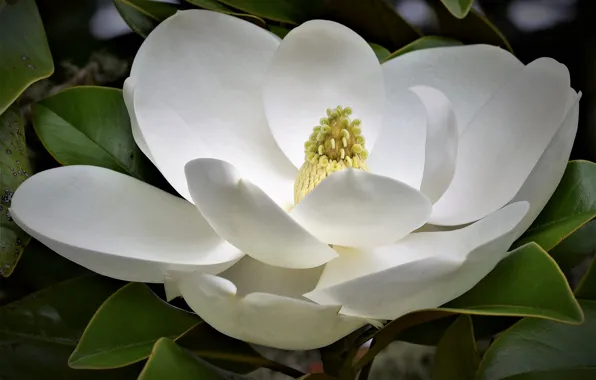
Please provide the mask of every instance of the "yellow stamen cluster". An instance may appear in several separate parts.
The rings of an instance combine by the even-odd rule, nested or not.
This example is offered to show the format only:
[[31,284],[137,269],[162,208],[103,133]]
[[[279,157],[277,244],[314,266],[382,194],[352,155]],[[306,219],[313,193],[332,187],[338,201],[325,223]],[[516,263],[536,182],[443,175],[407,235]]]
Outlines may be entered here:
[[326,109],[327,117],[320,118],[320,125],[314,127],[313,131],[305,145],[305,162],[300,169],[295,182],[294,191],[294,199],[295,205],[324,179],[332,173],[347,168],[368,170],[365,161],[368,156],[368,152],[365,148],[365,140],[361,133],[360,120],[356,119],[351,120],[352,109],[348,107],[344,108],[338,106],[333,109]]

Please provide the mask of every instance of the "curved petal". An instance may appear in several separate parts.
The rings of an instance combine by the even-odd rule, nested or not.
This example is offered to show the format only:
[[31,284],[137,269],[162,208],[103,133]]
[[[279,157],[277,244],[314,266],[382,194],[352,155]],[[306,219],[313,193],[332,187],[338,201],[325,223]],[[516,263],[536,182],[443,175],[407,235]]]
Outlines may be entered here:
[[124,82],[123,89],[123,96],[125,104],[126,105],[131,123],[131,128],[132,134],[136,144],[139,148],[152,162],[155,166],[155,162],[152,156],[141,130],[139,126],[134,108],[134,86],[132,77],[128,77]]
[[338,315],[339,306],[321,306],[308,301],[266,293],[251,293],[245,296],[239,296],[235,285],[226,279],[212,275],[196,274],[188,274],[177,281],[180,292],[190,307],[205,321],[223,334],[251,343],[283,349],[299,350],[314,349],[328,345],[366,324],[365,320],[360,318]]
[[482,109],[460,137],[455,174],[449,187],[443,195],[434,205],[430,223],[441,225],[458,225],[475,221],[498,209],[511,200],[519,190],[560,126],[565,114],[569,87],[569,72],[565,66],[549,58],[542,58],[532,62],[498,91]]
[[[426,129],[427,119],[425,109],[419,97],[406,89],[400,99],[399,104],[394,103],[392,98],[388,97],[384,121],[384,125],[374,149],[367,160],[367,165],[372,172],[394,178],[414,188],[419,189],[422,181],[425,161]],[[389,92],[390,86],[386,85]]]
[[430,198],[432,202],[436,202],[445,192],[452,180],[455,170],[459,136],[457,124],[451,103],[444,94],[434,88],[423,86],[417,86],[410,88],[420,99],[426,109],[427,129],[426,136],[424,169],[420,191]]
[[134,111],[141,134],[137,134],[137,144],[144,138],[150,157],[165,177],[180,194],[190,200],[183,166],[189,161],[198,158],[216,158],[233,163],[252,181],[279,203],[292,201],[292,188],[296,170],[279,149],[268,129],[261,98],[261,90],[267,67],[279,43],[269,32],[243,20],[219,13],[201,10],[190,10],[177,13],[163,22],[148,36],[135,57],[129,82],[134,88]]
[[415,189],[394,179],[369,173],[361,170],[346,169],[334,173],[324,180],[291,210],[290,215],[314,236],[327,243],[341,246],[362,247],[390,244],[395,242],[412,231],[424,225],[430,215],[432,206],[428,198]]
[[270,293],[282,296],[294,298],[299,298],[304,294],[314,289],[322,273],[324,266],[306,269],[291,269],[271,266],[260,262],[247,255],[227,270],[217,275],[234,283],[238,290],[238,295],[244,295],[257,292],[266,293]]
[[242,178],[237,170],[229,163],[214,159],[198,159],[187,163],[186,168],[189,190],[198,209],[217,233],[245,253],[262,262],[270,265],[288,268],[310,268],[319,266],[337,257],[337,253],[326,244],[318,240],[296,222],[258,187],[246,179]]
[[530,209],[525,217],[516,230],[515,238],[522,235],[530,226],[542,210],[556,189],[563,175],[566,168],[578,127],[579,113],[579,102],[581,95],[570,89],[569,97],[570,103],[566,117],[558,131],[551,141],[549,145],[519,191],[511,202],[524,201],[528,201],[530,205]]
[[[524,65],[511,53],[498,47],[487,45],[468,45],[462,46],[437,48],[414,51],[385,62],[382,67],[389,100],[392,105],[397,107],[404,112],[408,112],[407,104],[402,106],[402,99],[407,93],[407,89],[413,86],[423,85],[435,88],[444,93],[453,105],[459,128],[461,134],[478,111],[505,82],[523,69]],[[384,124],[392,126],[398,125],[386,116]]]
[[528,210],[528,202],[520,202],[508,206],[469,226],[458,230],[442,232],[431,232],[411,234],[394,245],[367,251],[353,251],[341,254],[339,258],[327,264],[317,288],[304,296],[322,305],[342,304],[342,314],[381,319],[394,319],[412,311],[440,306],[466,292],[491,271],[502,258],[513,241],[515,228]]
[[353,117],[361,119],[363,135],[367,138],[367,146],[369,150],[373,147],[381,126],[385,97],[383,80],[380,65],[373,51],[364,39],[346,27],[334,22],[321,20],[314,20],[305,23],[291,31],[282,41],[271,63],[263,93],[265,109],[270,128],[279,146],[296,167],[300,167],[304,161],[304,143],[312,132],[313,127],[319,124],[320,118],[324,116],[327,108],[333,108],[339,105],[353,108]]
[[211,273],[218,273],[228,268],[241,258],[243,254],[235,248],[221,239],[211,228],[192,204],[128,176],[103,168],[91,166],[66,166],[38,173],[23,183],[17,190],[12,199],[11,215],[21,228],[64,257],[103,275],[128,281],[163,283],[165,273],[170,270],[192,270]]

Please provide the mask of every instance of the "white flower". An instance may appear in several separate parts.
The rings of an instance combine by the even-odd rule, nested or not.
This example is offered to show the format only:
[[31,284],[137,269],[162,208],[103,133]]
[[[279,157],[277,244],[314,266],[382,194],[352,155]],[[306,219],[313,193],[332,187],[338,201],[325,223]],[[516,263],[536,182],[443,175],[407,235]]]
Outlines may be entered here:
[[[525,66],[505,50],[483,45],[431,49],[409,53],[381,65],[366,42],[346,27],[329,21],[310,21],[294,29],[283,41],[253,24],[222,14],[197,10],[180,12],[157,27],[140,48],[123,90],[137,144],[186,201],[119,173],[91,166],[70,166],[45,171],[24,182],[13,197],[11,214],[22,228],[60,254],[99,273],[124,280],[165,283],[169,297],[181,294],[196,313],[219,331],[245,341],[287,349],[307,349],[328,345],[368,322],[395,318],[414,310],[438,306],[466,292],[495,267],[513,241],[528,227],[552,194],[564,171],[578,124],[578,95],[570,87],[568,69],[551,59],[541,58]],[[458,226],[474,222],[466,227],[411,233],[426,224]]]

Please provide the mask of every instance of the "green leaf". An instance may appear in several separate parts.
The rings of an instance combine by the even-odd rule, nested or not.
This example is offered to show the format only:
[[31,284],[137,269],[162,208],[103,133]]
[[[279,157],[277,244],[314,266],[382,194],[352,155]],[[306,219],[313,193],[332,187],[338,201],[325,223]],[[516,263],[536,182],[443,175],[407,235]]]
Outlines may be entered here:
[[593,259],[591,264],[589,268],[580,282],[575,292],[576,297],[579,299],[585,299],[589,300],[596,301],[596,259]]
[[454,379],[463,380],[473,380],[479,363],[479,357],[474,336],[472,321],[470,316],[462,315],[451,325],[442,338],[437,347],[432,374],[432,380],[450,380]]
[[380,63],[384,62],[389,57],[390,53],[387,49],[377,44],[373,43],[369,43],[370,47],[372,48]]
[[378,331],[374,336],[376,343],[357,363],[356,367],[361,368],[384,348],[396,339],[405,331],[415,326],[444,318],[454,314],[464,314],[498,316],[528,316],[553,320],[568,323],[581,323],[583,316],[580,308],[564,276],[552,258],[534,242],[512,251],[509,256],[503,260],[483,279],[473,288],[461,296],[439,308],[415,312],[394,320]]
[[178,9],[175,5],[168,3],[158,1],[144,0],[112,0],[121,16],[133,31],[144,38],[160,23],[177,12]]
[[289,33],[291,29],[281,26],[273,25],[269,25],[268,27],[270,31],[282,39]]
[[468,292],[454,300],[442,306],[441,310],[454,312],[487,315],[516,316],[527,316],[550,319],[568,323],[581,323],[582,315],[581,310],[563,274],[554,261],[541,247],[534,243],[530,243],[511,252],[509,256],[500,262],[495,269]]
[[19,185],[31,174],[31,170],[28,158],[24,132],[23,119],[18,107],[12,106],[0,115],[0,276],[5,277],[10,276],[30,238],[25,232],[18,227],[11,217],[9,212],[12,196]]
[[103,167],[127,174],[142,180],[147,180],[155,169],[149,164],[133,139],[129,117],[123,99],[121,90],[105,87],[83,86],[68,89],[37,103],[33,106],[33,123],[36,133],[49,153],[62,165],[90,165]]
[[103,369],[122,367],[143,360],[149,356],[155,342],[162,337],[176,339],[201,321],[196,315],[174,307],[161,300],[146,285],[139,283],[130,283],[119,290],[106,300],[97,311],[89,323],[82,336],[78,345],[70,357],[69,364],[72,368]]
[[133,378],[138,372],[138,367],[128,367],[122,370],[102,372],[86,371],[77,371],[69,368],[67,364],[68,356],[75,347],[82,332],[95,311],[107,297],[123,284],[121,282],[96,275],[92,275],[62,282],[37,292],[20,300],[0,307],[0,378],[17,379],[94,379],[104,378],[119,379]]
[[442,36],[453,38],[466,44],[487,44],[499,46],[512,52],[511,46],[502,33],[484,16],[473,9],[471,9],[465,18],[461,19],[455,18],[446,8],[439,4],[434,6]]
[[[219,2],[241,11],[267,19],[282,22],[293,24],[299,24],[315,17],[320,14],[323,8],[323,0],[277,0],[273,1],[269,0],[219,0]],[[199,0],[198,2],[204,3],[204,0]]]
[[215,0],[184,0],[187,2],[201,8],[218,12],[223,13],[237,17],[250,22],[262,28],[267,29],[267,23],[261,18],[257,16],[251,14],[241,13],[236,12],[230,8],[220,3]]
[[567,237],[596,216],[596,164],[588,161],[570,161],[558,187],[545,207],[529,229],[516,243],[518,246],[532,240],[542,246],[545,250],[549,251]]
[[194,5],[204,9],[225,13],[233,13],[232,9],[226,6],[215,0],[184,0],[187,2]]
[[444,5],[454,17],[461,19],[466,17],[472,6],[474,0],[441,0]]
[[138,379],[141,380],[159,380],[171,378],[178,380],[240,380],[245,378],[239,375],[228,373],[222,370],[218,370],[208,364],[203,362],[198,358],[179,346],[173,341],[167,338],[160,338],[155,345],[151,355]]
[[498,337],[486,352],[481,362],[477,376],[477,380],[495,380],[504,379],[510,376],[531,372],[559,370],[596,366],[596,347],[594,340],[596,329],[596,301],[581,300],[580,304],[585,315],[585,322],[580,325],[574,326],[541,319],[525,318]]
[[596,379],[596,368],[585,368],[569,369],[546,371],[523,373],[505,378],[504,380],[568,380],[591,380]]
[[596,236],[596,219],[585,224],[548,252],[558,264],[563,271],[568,271],[580,264],[584,259],[596,251],[596,239],[593,237]]
[[462,43],[456,40],[450,38],[438,36],[425,36],[416,40],[392,53],[386,58],[386,61],[407,53],[414,51],[419,50],[438,47],[457,46],[462,45]]
[[[325,6],[324,12],[319,18],[327,19],[338,22],[352,29],[366,40],[370,42],[378,44],[392,50],[402,47],[414,41],[422,35],[398,14],[393,6],[389,5],[385,0],[327,0]],[[301,4],[303,2],[295,2]]]
[[54,66],[41,20],[34,0],[7,1],[4,6],[0,6],[0,53],[0,100],[0,115],[6,110],[29,85],[41,79],[49,77],[54,72]]
[[193,328],[178,339],[177,343],[181,346],[191,351],[197,356],[220,368],[242,374],[248,373],[262,367],[283,373],[292,377],[299,377],[303,374],[299,371],[268,359],[264,357],[255,350],[249,344],[239,340],[234,339],[220,333],[205,323],[200,323]]

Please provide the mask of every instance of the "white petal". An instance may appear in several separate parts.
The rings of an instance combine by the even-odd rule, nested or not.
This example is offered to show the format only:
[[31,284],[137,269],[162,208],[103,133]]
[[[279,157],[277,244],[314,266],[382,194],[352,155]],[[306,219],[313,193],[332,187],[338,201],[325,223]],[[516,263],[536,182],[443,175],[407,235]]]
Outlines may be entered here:
[[426,137],[424,169],[420,191],[430,198],[432,202],[436,202],[443,194],[451,182],[455,171],[459,135],[457,124],[451,103],[443,93],[433,88],[424,86],[417,86],[410,88],[420,99],[426,109],[427,129]]
[[269,32],[250,23],[231,16],[200,10],[181,11],[160,24],[143,43],[133,63],[130,82],[134,87],[134,112],[151,157],[164,176],[181,195],[190,200],[183,166],[190,160],[203,157],[221,159],[235,164],[244,175],[263,189],[278,203],[292,202],[292,188],[296,170],[279,149],[268,129],[261,98],[261,90],[267,67],[279,43]]
[[393,319],[412,311],[437,307],[463,294],[489,273],[502,258],[513,240],[515,228],[529,208],[526,201],[508,206],[465,228],[453,231],[417,233],[408,236],[394,245],[367,251],[352,251],[327,264],[317,288],[304,296],[323,305],[343,304],[342,314],[381,319]]
[[361,170],[347,169],[332,174],[324,180],[292,209],[290,215],[312,234],[325,243],[344,246],[363,247],[391,244],[425,224],[430,214],[432,206],[428,198],[415,189],[394,179],[369,173]]
[[257,186],[248,180],[241,177],[239,171],[227,162],[214,159],[198,159],[187,163],[186,170],[190,192],[197,207],[218,234],[245,253],[258,260],[270,265],[291,268],[310,268],[322,265],[338,255],[328,246],[314,237],[296,222]]
[[531,63],[499,90],[482,109],[460,137],[455,174],[449,187],[444,194],[434,205],[430,223],[441,225],[457,225],[472,222],[498,209],[511,200],[519,190],[560,126],[565,114],[569,85],[569,73],[566,67],[549,58],[541,58]]
[[251,293],[245,296],[237,295],[236,285],[223,278],[210,275],[192,274],[182,277],[178,283],[180,292],[188,304],[200,317],[217,330],[229,336],[248,342],[283,349],[300,350],[313,349],[329,345],[367,323],[361,318],[338,315],[339,306],[321,306],[308,301],[266,293]]
[[132,77],[130,77],[125,80],[123,87],[123,96],[125,104],[126,105],[131,123],[131,128],[133,137],[136,143],[139,148],[152,162],[155,166],[155,162],[148,147],[137,120],[136,115],[134,108],[134,86]]
[[542,210],[556,189],[565,171],[578,127],[579,111],[579,102],[581,95],[572,90],[569,90],[570,105],[565,119],[558,131],[551,141],[549,145],[519,191],[511,202],[523,201],[524,200],[529,202],[530,208],[527,214],[516,230],[516,238],[520,236],[526,231]]
[[235,284],[238,290],[238,295],[244,295],[257,292],[270,293],[286,297],[299,298],[303,294],[313,290],[317,283],[323,270],[324,266],[306,269],[291,269],[276,267],[262,263],[246,255],[237,263],[227,270],[219,274],[219,276],[228,280]]
[[167,270],[194,270],[212,273],[218,273],[228,268],[242,257],[242,253],[218,237],[192,204],[128,176],[104,168],[89,166],[66,166],[38,173],[23,183],[17,190],[12,199],[11,215],[21,228],[61,255],[79,264],[103,275],[129,281],[148,282],[163,282]]
[[385,97],[383,81],[380,65],[373,51],[365,40],[349,29],[335,22],[320,20],[314,20],[305,23],[291,31],[283,40],[271,63],[263,93],[265,108],[269,125],[279,146],[296,167],[300,167],[304,161],[304,143],[312,132],[313,127],[319,124],[320,118],[325,116],[326,109],[338,106],[351,107],[353,111],[353,117],[361,119],[363,136],[365,135],[369,151],[373,146],[381,127]]
[[[498,47],[487,45],[468,45],[464,46],[437,48],[420,50],[409,53],[388,61],[382,65],[388,97],[393,105],[400,107],[404,112],[408,112],[407,108],[400,106],[402,97],[407,94],[407,89],[412,86],[423,85],[435,88],[443,92],[452,103],[461,133],[480,109],[490,98],[502,84],[523,69],[524,65],[514,56],[509,52]],[[396,125],[386,116],[385,123],[389,125]]]
[[[388,97],[384,121],[384,125],[374,149],[367,160],[367,164],[371,172],[393,178],[405,183],[414,188],[420,189],[424,170],[426,137],[426,112],[419,98],[412,92],[404,89],[405,94],[399,96],[399,103],[395,103],[392,97]],[[391,88],[388,82],[387,87],[389,92]]]

